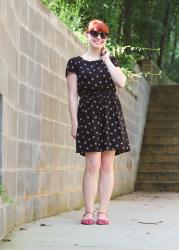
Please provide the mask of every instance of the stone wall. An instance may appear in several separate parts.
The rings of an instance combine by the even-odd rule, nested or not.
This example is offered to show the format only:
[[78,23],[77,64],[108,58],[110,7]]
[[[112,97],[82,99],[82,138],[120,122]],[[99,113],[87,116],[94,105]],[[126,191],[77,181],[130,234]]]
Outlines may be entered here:
[[[73,34],[44,7],[39,0],[0,0],[0,91],[2,103],[0,108],[2,125],[0,141],[0,176],[8,195],[14,200],[14,204],[0,203],[0,239],[16,225],[61,212],[82,207],[83,201],[81,187],[85,158],[75,153],[75,143],[70,134],[70,117],[68,109],[68,96],[65,75],[65,68],[67,60],[71,57],[83,53],[85,49]],[[132,150],[115,158],[115,184],[113,197],[133,191],[141,143],[150,88],[148,84],[143,78],[132,83],[136,93],[137,99],[124,89],[117,89],[121,100]]]
[[[115,175],[115,181],[113,193],[113,197],[118,196],[116,195],[128,193],[134,191],[134,187],[138,168],[138,162],[140,157],[140,153],[143,139],[143,134],[144,130],[147,111],[150,94],[150,86],[146,80],[142,77],[138,77],[134,80],[130,80],[130,86],[135,96],[128,92],[125,88],[117,89],[119,98],[121,102],[127,129],[129,137],[130,147],[131,145],[131,151],[127,153],[122,154],[115,158],[115,163],[114,168],[116,172]],[[136,73],[140,73],[138,65],[135,68]]]

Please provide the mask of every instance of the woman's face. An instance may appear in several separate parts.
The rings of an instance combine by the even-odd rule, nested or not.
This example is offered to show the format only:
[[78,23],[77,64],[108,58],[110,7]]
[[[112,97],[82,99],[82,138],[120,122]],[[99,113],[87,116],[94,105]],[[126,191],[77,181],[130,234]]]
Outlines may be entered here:
[[[91,32],[86,32],[86,36],[88,40],[89,46],[93,47],[94,48],[98,48],[100,49],[104,47],[106,43],[107,39],[107,37],[105,38],[101,38],[101,37],[100,33],[98,36],[97,34],[97,37],[91,34],[89,33]],[[96,31],[95,29],[92,31]]]

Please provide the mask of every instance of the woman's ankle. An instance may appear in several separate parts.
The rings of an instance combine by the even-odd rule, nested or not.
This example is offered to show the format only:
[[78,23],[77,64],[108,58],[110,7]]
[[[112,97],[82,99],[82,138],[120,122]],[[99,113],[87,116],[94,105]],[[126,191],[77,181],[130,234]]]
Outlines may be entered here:
[[101,208],[99,211],[98,209],[97,216],[97,217],[102,218],[107,218],[108,214],[107,216],[107,210],[102,209],[104,210],[102,210]]
[[85,218],[89,218],[90,219],[94,217],[94,212],[91,210],[85,210],[85,212],[83,216]]
[[98,213],[102,213],[107,214],[107,208],[106,208],[102,207],[104,208],[99,208],[98,211]]

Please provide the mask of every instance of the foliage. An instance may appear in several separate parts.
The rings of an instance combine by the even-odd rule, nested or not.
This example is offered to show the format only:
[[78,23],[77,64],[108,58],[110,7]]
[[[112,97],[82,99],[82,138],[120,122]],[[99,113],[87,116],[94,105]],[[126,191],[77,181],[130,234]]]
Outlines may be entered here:
[[82,29],[83,25],[83,17],[80,13],[81,5],[83,5],[83,0],[79,0],[75,1],[75,4],[71,4],[67,2],[64,0],[52,0],[54,1],[48,0],[42,0],[43,3],[47,5],[50,10],[57,16],[58,16],[60,20],[64,21],[67,26],[73,31],[78,31]]
[[179,13],[179,4],[178,0],[168,1],[170,0],[148,0],[144,1],[140,0],[135,0],[135,2],[131,0],[101,0],[97,1],[87,0],[42,0],[78,37],[85,45],[86,41],[83,32],[84,28],[91,19],[101,19],[110,25],[110,39],[107,45],[108,48],[119,58],[122,65],[130,71],[136,61],[138,61],[147,56],[157,63],[159,67],[167,73],[174,79],[179,80],[179,72],[175,71],[175,76],[170,74],[172,68],[175,64],[175,60],[177,60],[178,48],[174,43],[178,44],[179,24],[179,18],[177,18]]
[[13,199],[12,199],[8,196],[6,191],[3,185],[1,183],[0,186],[0,198],[2,198],[2,201],[6,203],[11,204],[13,203]]

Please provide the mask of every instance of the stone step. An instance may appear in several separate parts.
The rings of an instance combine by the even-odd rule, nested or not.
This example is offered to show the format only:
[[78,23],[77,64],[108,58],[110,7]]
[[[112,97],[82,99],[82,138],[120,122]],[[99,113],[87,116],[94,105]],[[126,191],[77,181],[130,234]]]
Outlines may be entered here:
[[153,171],[179,171],[179,162],[160,162],[162,161],[158,162],[149,161],[147,162],[141,162],[139,163],[138,172],[145,171],[145,172],[150,171],[148,172]]
[[151,91],[150,97],[165,97],[166,99],[166,97],[170,99],[172,99],[172,97],[179,97],[179,90],[175,91],[167,92],[163,91],[165,92],[161,91],[162,92]]
[[157,144],[152,145],[150,144],[144,144],[141,151],[141,154],[146,153],[157,153],[155,152],[160,153],[178,153],[179,155],[179,144],[167,144],[169,145]]
[[155,136],[178,136],[179,138],[179,129],[175,128],[150,128],[146,127],[144,132],[146,136],[152,135]]
[[143,142],[135,187],[136,190],[150,191],[168,191],[179,192],[179,123],[179,85],[177,86],[162,86],[152,87],[146,122],[144,133]]
[[170,112],[166,113],[162,112],[155,113],[157,112],[149,112],[147,115],[146,123],[147,122],[151,120],[155,120],[168,121],[179,121],[179,113],[175,112]]
[[165,94],[151,93],[150,99],[150,103],[153,105],[159,104],[168,105],[168,106],[178,104],[179,96],[179,91],[178,93],[172,94],[167,94],[167,95]]
[[179,171],[152,171],[154,172],[150,171],[151,172],[147,171],[148,172],[141,171],[143,172],[139,172],[137,177],[137,181],[142,181],[140,182],[144,181],[142,182],[148,181],[159,182],[157,181],[163,182],[167,182],[171,181],[175,182],[179,182]]
[[143,140],[143,144],[154,144],[152,145],[161,144],[167,144],[165,145],[172,144],[179,144],[179,137],[175,136],[157,136],[149,135],[151,136],[144,135]]
[[148,113],[152,112],[156,113],[155,112],[157,113],[158,112],[166,113],[171,112],[178,112],[179,114],[179,104],[172,105],[168,106],[170,105],[154,105],[150,104],[148,107]]
[[144,127],[151,128],[177,128],[178,130],[179,126],[179,120],[175,121],[171,121],[173,122],[169,121],[165,120],[166,121],[162,120],[147,120],[146,122],[146,126]]
[[179,182],[155,182],[151,181],[141,182],[137,181],[135,184],[135,191],[139,191],[140,189],[140,191],[157,192],[179,192]]
[[175,96],[179,95],[179,86],[176,87],[178,88],[168,89],[170,88],[166,89],[168,88],[162,88],[161,90],[156,88],[152,88],[151,91],[151,96],[152,94],[157,95],[163,95],[168,96],[175,95]]
[[152,161],[150,160],[154,161],[161,162],[159,161],[164,162],[175,162],[179,161],[179,154],[177,153],[145,153],[141,154],[140,160],[141,162]]
[[153,94],[154,93],[166,93],[164,94],[168,93],[166,94],[170,93],[174,93],[179,92],[179,85],[171,85],[173,86],[169,85],[171,86],[164,85],[166,86],[162,85],[164,86],[152,86],[151,90]]

